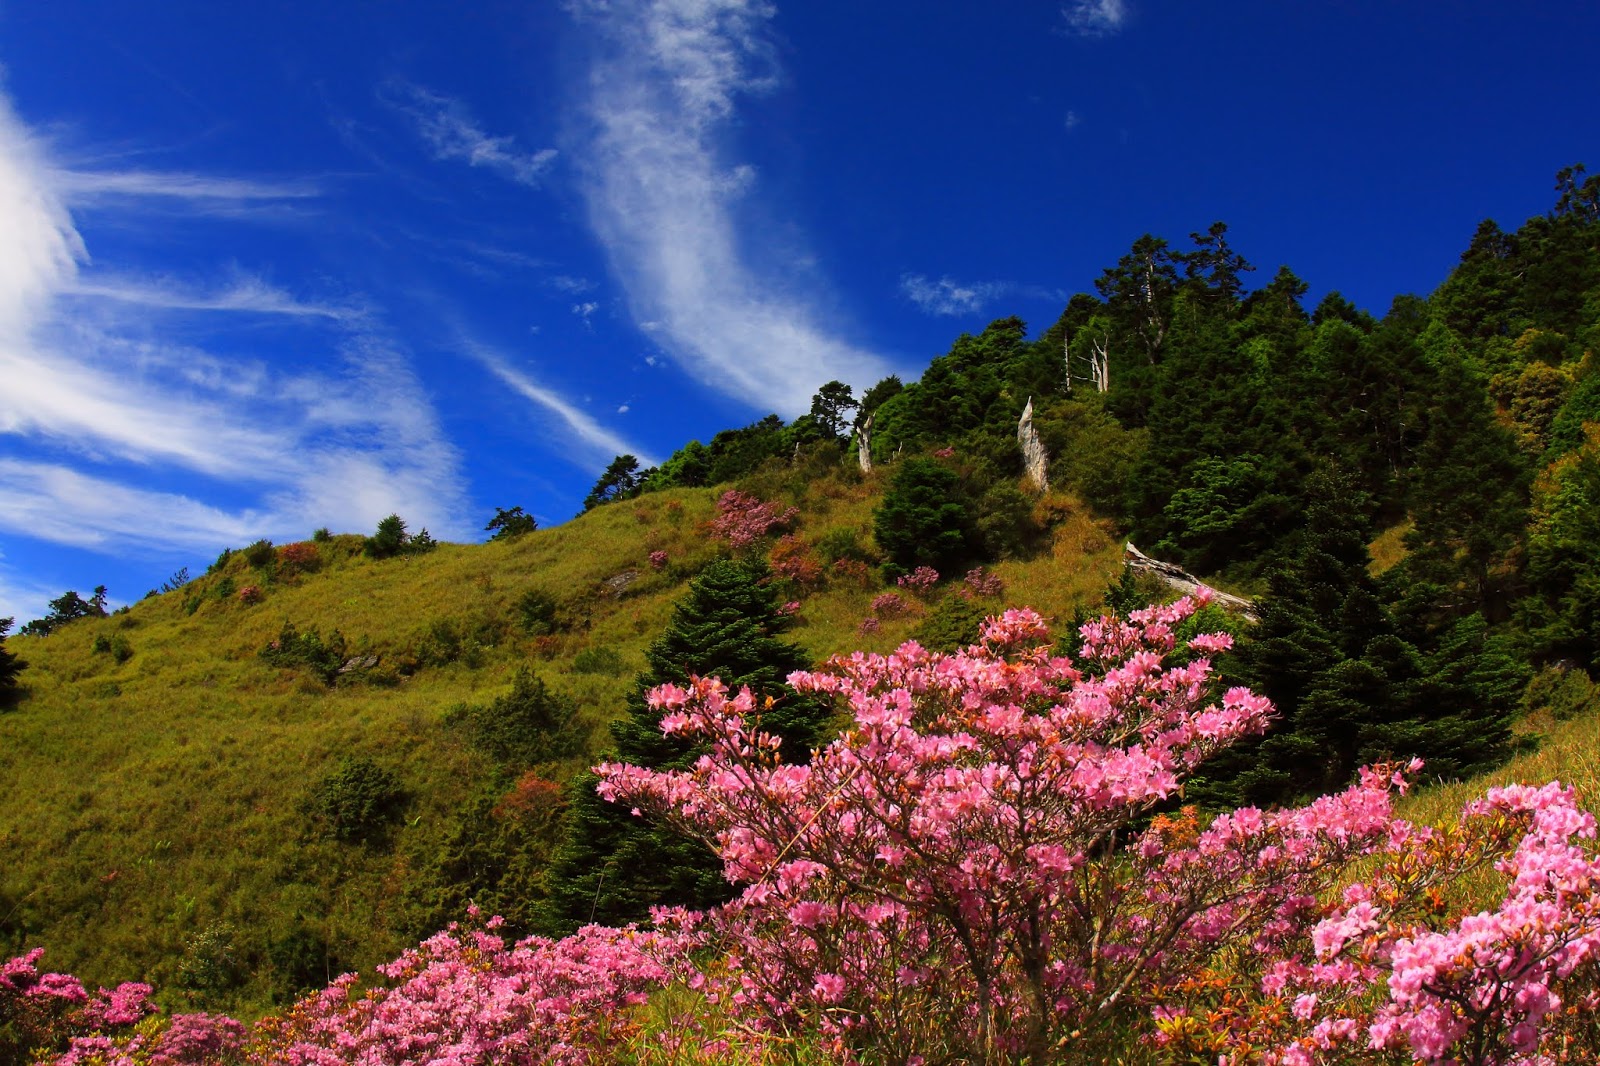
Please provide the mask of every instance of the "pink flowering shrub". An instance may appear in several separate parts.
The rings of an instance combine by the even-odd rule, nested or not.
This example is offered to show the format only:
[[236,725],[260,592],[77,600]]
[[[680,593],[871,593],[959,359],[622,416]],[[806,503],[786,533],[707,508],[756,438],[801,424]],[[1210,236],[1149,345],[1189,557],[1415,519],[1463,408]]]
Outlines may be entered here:
[[730,489],[718,499],[718,516],[712,520],[710,527],[713,536],[726,542],[736,551],[744,549],[775,530],[785,527],[798,515],[798,509],[794,507],[780,509],[776,503],[764,502],[755,496]]
[[135,1066],[186,1066],[217,1062],[243,1045],[244,1027],[230,1018],[200,1014],[178,1015],[168,1019],[158,1018],[150,1001],[151,987],[141,983],[124,983],[112,990],[101,989],[91,996],[76,977],[59,973],[39,973],[37,966],[44,949],[37,949],[0,965],[0,1063],[46,1062],[61,1066]]
[[510,1062],[560,1066],[582,1066],[599,1061],[602,1047],[625,1040],[636,1031],[626,1011],[667,979],[693,939],[685,930],[647,932],[591,926],[558,942],[534,937],[509,947],[494,932],[498,918],[482,929],[448,928],[379,970],[389,983],[355,996],[355,975],[346,975],[282,1015],[262,1021],[256,1031],[258,1050],[249,1060],[262,1066],[332,1066],[336,1064],[447,1063],[457,1066]]
[[656,571],[661,571],[667,566],[669,559],[668,553],[663,550],[657,550],[649,553],[648,557],[648,561],[651,568]]
[[263,600],[263,593],[259,586],[253,585],[246,585],[239,590],[238,599],[241,604],[252,605],[259,603]]
[[897,617],[907,613],[908,605],[902,596],[895,592],[889,591],[881,594],[873,599],[870,606],[871,613],[879,619]]
[[932,590],[938,583],[940,576],[937,570],[928,566],[919,566],[910,573],[899,577],[896,582],[897,586],[919,595],[925,594]]
[[969,570],[963,580],[962,595],[968,599],[983,598],[999,598],[1004,596],[1004,583],[998,575],[988,574],[982,566]]
[[[980,646],[941,656],[909,643],[890,656],[857,654],[789,679],[798,692],[834,696],[855,715],[852,727],[801,767],[777,762],[777,740],[754,730],[755,702],[709,679],[653,691],[667,733],[697,736],[710,750],[691,771],[662,772],[615,764],[598,767],[606,798],[659,810],[715,846],[743,895],[709,919],[729,957],[718,991],[761,1028],[814,1033],[842,1063],[1097,1061],[1094,1040],[1126,1039],[1127,1026],[1142,1027],[1179,1060],[1284,1063],[1404,1060],[1478,1065],[1545,1062],[1551,1018],[1577,1002],[1562,986],[1583,970],[1592,1007],[1599,873],[1586,844],[1595,826],[1563,790],[1499,790],[1468,811],[1456,833],[1423,830],[1393,818],[1391,800],[1414,769],[1370,768],[1350,790],[1289,811],[1238,810],[1203,824],[1191,809],[1136,827],[1152,806],[1178,794],[1181,779],[1217,750],[1266,725],[1268,702],[1240,688],[1217,695],[1209,657],[1231,646],[1226,634],[1199,634],[1181,648],[1174,633],[1196,606],[1191,600],[1082,626],[1083,650],[1076,662],[1054,656],[1045,623],[1029,610],[1011,611],[987,624]],[[1452,923],[1422,921],[1429,889],[1494,858],[1513,886],[1501,911]],[[1347,889],[1336,906],[1319,904],[1357,856],[1378,856],[1378,874]],[[1221,1032],[1194,1025],[1206,997],[1220,990]]]

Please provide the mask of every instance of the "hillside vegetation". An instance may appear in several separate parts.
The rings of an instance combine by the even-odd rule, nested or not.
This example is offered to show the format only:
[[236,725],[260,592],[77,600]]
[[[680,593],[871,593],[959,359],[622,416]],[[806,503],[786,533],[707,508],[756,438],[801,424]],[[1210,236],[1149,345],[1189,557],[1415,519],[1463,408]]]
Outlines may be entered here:
[[[1126,621],[1162,591],[1122,568],[1121,538],[1256,600],[1257,622],[1187,605],[1125,642],[1179,657],[1166,668],[1198,695],[1245,683],[1277,709],[1235,696],[1221,726],[1197,706],[1105,699],[1109,741],[1052,740],[1090,765],[1128,739],[1115,715],[1150,715],[1143,743],[1181,746],[1171,723],[1205,719],[1183,791],[1165,777],[1125,805],[1085,798],[1112,838],[1063,822],[1058,861],[1102,864],[1105,881],[1154,892],[1161,851],[1110,847],[1136,831],[1188,855],[1204,813],[1253,808],[1324,813],[1271,815],[1270,829],[1327,858],[1326,869],[1252,867],[1273,907],[1333,889],[1331,869],[1380,848],[1386,830],[1359,811],[1391,786],[1358,770],[1423,757],[1432,786],[1408,802],[1418,822],[1442,824],[1490,780],[1565,780],[1592,789],[1600,611],[1600,180],[1567,168],[1551,211],[1510,233],[1486,221],[1446,283],[1427,299],[1402,295],[1380,319],[1331,294],[1308,311],[1305,285],[1286,266],[1256,290],[1220,222],[1180,249],[1147,234],[1036,338],[1014,317],[961,337],[915,382],[820,386],[810,413],[788,424],[774,416],[685,445],[656,469],[618,455],[572,522],[544,531],[502,509],[487,545],[437,545],[391,518],[371,538],[350,534],[224,552],[207,573],[113,614],[73,593],[5,646],[25,662],[14,712],[0,714],[0,771],[19,786],[0,806],[0,948],[49,947],[50,964],[97,983],[150,979],[168,1004],[254,1015],[396,953],[478,905],[516,936],[647,918],[646,903],[707,905],[730,894],[708,854],[660,831],[612,830],[585,768],[612,752],[645,769],[601,776],[643,807],[676,808],[664,771],[685,772],[708,750],[737,765],[745,728],[710,689],[684,695],[707,738],[660,740],[645,687],[725,670],[763,679],[751,705],[777,721],[810,698],[848,727],[851,712],[815,679],[808,698],[760,672],[767,664],[891,649],[912,638],[939,652],[971,646],[983,616],[1025,603],[1054,621],[1054,651],[1095,655],[1098,612]],[[1027,1033],[1002,1033],[988,979],[951,971],[974,1005],[972,1032],[925,1028],[925,1009],[883,999],[894,980],[861,981],[857,1023],[835,1023],[838,973],[772,996],[803,1032],[845,1050],[893,1014],[905,1032],[873,1031],[879,1047],[966,1047],[949,1061],[1036,1061],[1077,1009],[1097,1025],[1135,1025],[1125,1006],[1048,1005],[1040,957],[995,978],[1029,986]],[[984,733],[998,775],[1028,721],[980,716],[1015,670],[1047,690],[1079,684],[1063,667],[990,649],[956,657],[970,699],[928,705],[958,739]],[[1582,818],[1564,794],[1497,798],[1500,822],[1450,856],[1470,874],[1436,896],[1431,922],[1473,906],[1505,827],[1556,810],[1570,833]],[[678,826],[707,835],[787,818],[777,754],[740,773],[775,774],[772,795],[699,781]],[[1283,1002],[1235,1017],[1252,961],[1236,956],[1128,994],[1210,1002],[1224,1027],[1285,1022]],[[880,722],[861,716],[810,769],[841,769],[834,793],[791,794],[796,810],[839,811]],[[886,858],[859,869],[821,840],[819,865],[850,870],[835,901],[844,920]],[[1357,865],[1349,877],[1395,877],[1392,904],[1422,883],[1404,855]],[[799,935],[771,899],[802,890],[785,883],[747,897],[749,920]],[[840,956],[884,966],[880,910]],[[1049,489],[1027,470],[1017,420],[1030,405]],[[967,926],[937,951],[940,911],[917,943],[936,960],[974,951]],[[632,942],[603,931],[560,943],[615,956],[627,971]],[[744,956],[794,968],[732,916]],[[723,858],[780,867],[737,834],[721,839]],[[776,753],[804,761],[796,737],[829,735],[796,716]],[[715,597],[749,604],[737,649]],[[1170,1046],[1211,1055],[1205,1032],[1169,1028]],[[1048,870],[1024,870],[1002,885],[964,883],[967,895],[1017,889]],[[659,875],[637,855],[679,855]],[[1362,828],[1318,821],[1336,807]],[[1395,917],[1384,952],[1412,928]],[[536,965],[514,952],[485,967]],[[1042,634],[1021,614],[1005,626]]]

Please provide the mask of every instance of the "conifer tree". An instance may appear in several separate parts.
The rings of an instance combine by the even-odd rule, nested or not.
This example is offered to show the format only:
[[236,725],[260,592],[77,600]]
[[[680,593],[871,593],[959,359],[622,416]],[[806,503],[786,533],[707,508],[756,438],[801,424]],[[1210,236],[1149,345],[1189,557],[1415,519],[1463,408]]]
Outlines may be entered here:
[[0,618],[0,710],[12,707],[21,696],[21,686],[17,679],[26,663],[14,653],[5,648],[5,640],[14,622],[14,618]]
[[1384,591],[1368,572],[1364,502],[1350,474],[1326,468],[1309,479],[1306,523],[1297,547],[1288,552],[1270,576],[1270,593],[1260,602],[1261,622],[1240,649],[1240,671],[1245,681],[1273,700],[1281,716],[1265,739],[1240,745],[1214,764],[1195,792],[1203,802],[1266,804],[1290,802],[1344,787],[1360,766],[1390,757],[1422,756],[1430,774],[1448,777],[1489,766],[1505,753],[1513,705],[1527,674],[1486,631],[1481,615],[1469,615],[1435,638],[1419,632],[1385,603]]
[[[781,756],[788,762],[805,761],[819,737],[826,706],[797,697],[784,682],[791,672],[810,668],[810,659],[800,647],[778,638],[788,619],[779,613],[775,590],[763,583],[766,567],[723,560],[709,565],[690,585],[662,636],[646,651],[648,669],[639,676],[623,717],[612,724],[614,747],[604,758],[661,770],[689,769],[702,752],[698,744],[661,734],[660,713],[646,705],[645,693],[663,683],[686,684],[692,676],[719,677],[734,691],[747,685],[759,701],[774,700],[763,716],[763,728],[783,738]],[[574,782],[565,840],[551,866],[544,924],[553,932],[566,932],[592,921],[613,924],[646,919],[652,905],[711,906],[732,897],[719,863],[704,845],[634,816],[629,808],[604,801],[595,792],[596,776],[586,772]]]

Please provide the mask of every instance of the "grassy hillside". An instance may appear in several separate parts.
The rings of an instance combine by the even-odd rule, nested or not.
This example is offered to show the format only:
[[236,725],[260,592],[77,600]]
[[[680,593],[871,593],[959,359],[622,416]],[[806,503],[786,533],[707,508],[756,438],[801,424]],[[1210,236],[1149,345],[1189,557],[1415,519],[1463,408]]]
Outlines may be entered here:
[[[517,788],[447,720],[461,702],[483,704],[509,689],[516,668],[528,663],[553,690],[572,699],[591,754],[598,752],[649,645],[697,568],[728,550],[706,534],[717,491],[679,488],[601,507],[561,527],[482,545],[443,545],[431,553],[378,560],[364,557],[359,536],[331,537],[288,552],[232,552],[203,577],[106,618],[83,619],[42,638],[13,638],[9,646],[26,660],[27,699],[0,720],[0,773],[12,786],[0,809],[0,948],[48,947],[48,963],[94,982],[147,979],[170,999],[251,1014],[335,973],[383,961],[431,930],[441,916],[429,878],[485,799],[513,795]],[[1116,541],[1067,497],[1051,497],[1037,509],[1050,534],[1032,558],[999,563],[1007,603],[1027,603],[1058,617],[1097,601],[1121,559]],[[802,603],[791,638],[818,658],[862,647],[888,649],[910,636],[933,608],[909,595],[910,612],[858,631],[883,585],[874,572],[866,581],[834,578],[786,594]],[[841,529],[871,548],[871,514],[883,483],[836,471],[816,480],[780,464],[746,484],[752,491],[802,507],[794,532],[807,545]],[[392,770],[404,793],[397,816],[374,839],[351,842],[321,832],[306,803],[318,785],[354,758]],[[310,667],[272,665],[260,655],[287,624],[328,644],[337,630],[359,668],[328,682]],[[585,759],[534,768],[541,778],[563,782]],[[530,591],[554,607],[529,628],[524,607]],[[299,571],[284,559],[313,554]],[[666,552],[666,566],[652,567],[650,553]]]

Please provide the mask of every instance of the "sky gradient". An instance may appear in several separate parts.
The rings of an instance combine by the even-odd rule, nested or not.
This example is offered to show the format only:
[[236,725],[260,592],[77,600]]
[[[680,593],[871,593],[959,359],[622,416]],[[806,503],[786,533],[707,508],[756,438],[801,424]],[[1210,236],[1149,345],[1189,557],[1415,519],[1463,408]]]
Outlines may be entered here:
[[864,389],[889,372],[911,380],[960,333],[1014,313],[1042,331],[1145,231],[1179,243],[1220,218],[1262,285],[1285,263],[1310,284],[1312,302],[1333,288],[1380,316],[1396,294],[1432,291],[1485,217],[1511,228],[1551,206],[1554,171],[1596,155],[1592,68],[1600,15],[1596,4],[1187,3],[1134,0],[928,5],[889,0],[574,0],[568,3],[219,5],[0,2],[0,513],[0,616],[38,617],[60,592],[109,585],[112,604],[134,601],[182,565],[198,574],[223,547],[306,538],[314,528],[368,532],[391,511],[444,540],[476,540],[496,507],[523,506],[546,526],[567,520],[615,453],[659,461],[684,442],[776,412],[791,419],[830,378]]

